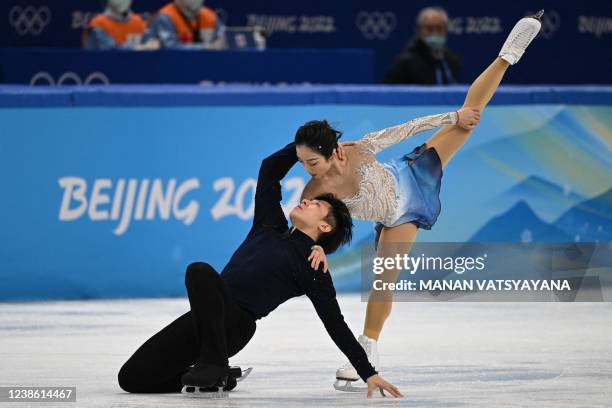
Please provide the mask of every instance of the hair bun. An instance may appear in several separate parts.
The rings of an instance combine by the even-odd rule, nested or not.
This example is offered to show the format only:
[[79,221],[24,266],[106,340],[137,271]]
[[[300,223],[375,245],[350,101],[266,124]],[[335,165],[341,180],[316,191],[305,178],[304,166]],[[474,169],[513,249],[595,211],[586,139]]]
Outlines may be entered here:
[[330,126],[327,120],[315,120],[304,123],[296,132],[295,141],[297,146],[303,145],[307,146],[314,151],[320,153],[325,159],[329,159],[332,156],[334,149],[338,147],[338,141],[342,133]]

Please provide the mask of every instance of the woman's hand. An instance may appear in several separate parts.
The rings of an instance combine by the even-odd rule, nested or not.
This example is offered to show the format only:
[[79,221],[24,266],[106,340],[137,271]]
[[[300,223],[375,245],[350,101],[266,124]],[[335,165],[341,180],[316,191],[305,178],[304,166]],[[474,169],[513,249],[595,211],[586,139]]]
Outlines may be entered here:
[[458,116],[457,121],[457,125],[466,130],[472,130],[479,123],[480,119],[480,112],[477,108],[465,107],[457,111]]
[[318,245],[314,245],[311,249],[312,251],[308,259],[311,263],[311,267],[317,271],[321,262],[323,262],[325,274],[328,270],[328,264],[325,253],[322,247]]
[[403,397],[403,394],[393,385],[389,383],[383,378],[377,374],[370,376],[367,380],[367,387],[368,385],[367,397],[370,398],[373,396],[373,391],[378,388],[382,396],[386,396],[384,390],[388,392],[393,396],[397,398],[399,397]]

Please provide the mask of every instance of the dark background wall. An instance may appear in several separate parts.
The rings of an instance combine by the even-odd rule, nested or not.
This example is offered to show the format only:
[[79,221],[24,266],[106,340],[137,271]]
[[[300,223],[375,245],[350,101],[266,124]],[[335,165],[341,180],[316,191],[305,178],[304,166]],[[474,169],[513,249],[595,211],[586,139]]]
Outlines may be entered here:
[[[370,48],[376,51],[376,79],[381,79],[387,66],[413,34],[415,16],[422,7],[434,4],[446,8],[451,18],[449,46],[464,56],[464,67],[460,80],[469,83],[497,53],[506,35],[520,17],[544,7],[546,12],[540,37],[532,46],[528,56],[521,61],[522,68],[508,73],[505,83],[610,83],[612,68],[612,1],[548,1],[516,0],[511,2],[469,1],[439,1],[435,3],[418,0],[409,1],[377,0],[294,1],[278,0],[252,1],[233,1],[213,0],[206,4],[217,10],[228,25],[237,26],[260,24],[267,28],[269,34],[268,47],[295,48]],[[88,0],[5,0],[0,3],[0,15],[5,20],[0,26],[0,47],[79,47],[81,30],[92,14],[102,9],[104,2]],[[133,7],[136,12],[154,12],[166,2],[162,0],[136,0]]]

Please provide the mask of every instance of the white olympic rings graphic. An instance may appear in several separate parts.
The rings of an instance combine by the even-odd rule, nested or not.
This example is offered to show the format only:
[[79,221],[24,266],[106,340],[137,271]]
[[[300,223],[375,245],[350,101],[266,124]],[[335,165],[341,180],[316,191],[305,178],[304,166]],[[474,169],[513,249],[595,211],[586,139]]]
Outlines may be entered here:
[[368,12],[362,11],[357,14],[356,21],[357,26],[366,39],[371,40],[377,39],[382,40],[387,39],[396,27],[397,20],[395,14],[391,12],[378,12],[380,11]]
[[104,73],[100,72],[92,72],[83,81],[79,75],[70,71],[63,73],[56,82],[52,75],[44,71],[42,71],[35,74],[30,81],[30,86],[37,85],[89,85],[98,83],[106,85],[110,84],[110,81]]
[[13,6],[9,12],[9,23],[14,28],[18,35],[23,36],[30,34],[34,36],[38,36],[51,21],[51,10],[46,6],[42,6],[37,8],[33,6],[28,6],[24,8],[17,6]]

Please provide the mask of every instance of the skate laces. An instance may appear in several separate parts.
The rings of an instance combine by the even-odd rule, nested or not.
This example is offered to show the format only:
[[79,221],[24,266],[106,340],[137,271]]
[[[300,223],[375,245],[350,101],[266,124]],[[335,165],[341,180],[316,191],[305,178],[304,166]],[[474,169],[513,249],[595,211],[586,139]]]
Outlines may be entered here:
[[529,42],[532,38],[533,34],[533,30],[529,30],[529,31],[526,30],[519,33],[514,41],[518,42],[521,47],[526,47]]
[[[517,46],[521,48],[525,48],[533,38],[534,34],[534,27],[530,26],[529,25],[528,29],[524,29],[518,32],[510,39],[509,43],[513,45],[513,46]],[[535,30],[536,35],[538,30]]]

